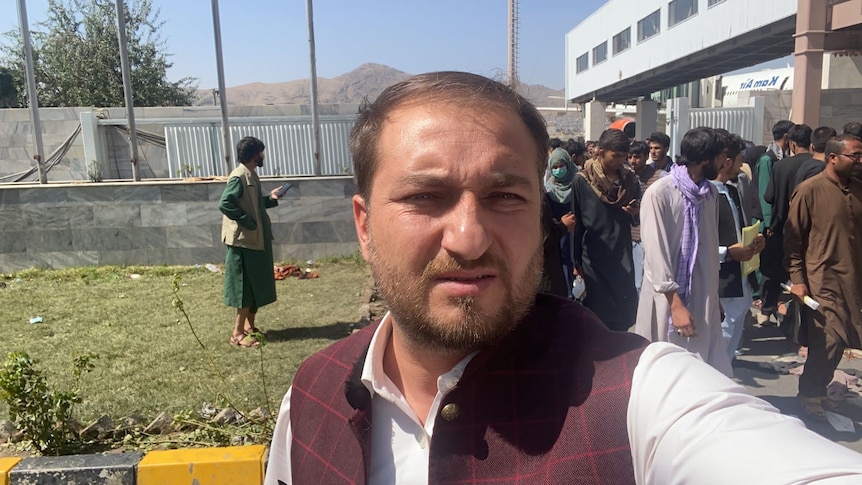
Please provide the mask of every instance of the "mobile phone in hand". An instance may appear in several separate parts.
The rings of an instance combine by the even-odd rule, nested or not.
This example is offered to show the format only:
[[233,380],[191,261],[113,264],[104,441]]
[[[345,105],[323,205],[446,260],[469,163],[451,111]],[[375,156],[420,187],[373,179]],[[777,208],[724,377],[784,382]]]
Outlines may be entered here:
[[280,188],[279,188],[277,192],[276,191],[276,196],[280,198],[281,197],[291,188],[294,186],[290,183],[287,183]]

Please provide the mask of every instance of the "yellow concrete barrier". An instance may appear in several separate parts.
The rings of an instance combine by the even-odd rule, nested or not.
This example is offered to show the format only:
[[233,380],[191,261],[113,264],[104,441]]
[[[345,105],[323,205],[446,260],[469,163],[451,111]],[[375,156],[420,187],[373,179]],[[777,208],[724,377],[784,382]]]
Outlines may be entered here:
[[262,484],[264,476],[264,458],[267,446],[255,446],[170,450],[148,452],[138,465],[137,485],[171,485],[175,484],[218,485],[247,485]]
[[0,458],[0,485],[9,485],[9,472],[21,461],[21,457],[9,457],[5,458]]

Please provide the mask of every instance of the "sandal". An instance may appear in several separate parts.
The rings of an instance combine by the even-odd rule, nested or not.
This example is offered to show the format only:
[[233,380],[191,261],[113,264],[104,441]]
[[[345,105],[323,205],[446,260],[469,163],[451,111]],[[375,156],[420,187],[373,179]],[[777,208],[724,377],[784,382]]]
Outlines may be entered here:
[[819,421],[826,420],[826,411],[823,406],[823,399],[820,397],[806,397],[799,394],[799,398],[803,413],[809,417]]
[[244,335],[240,336],[231,336],[230,341],[229,339],[230,344],[235,345],[239,347],[252,348],[259,346],[260,342],[252,336],[248,335]]

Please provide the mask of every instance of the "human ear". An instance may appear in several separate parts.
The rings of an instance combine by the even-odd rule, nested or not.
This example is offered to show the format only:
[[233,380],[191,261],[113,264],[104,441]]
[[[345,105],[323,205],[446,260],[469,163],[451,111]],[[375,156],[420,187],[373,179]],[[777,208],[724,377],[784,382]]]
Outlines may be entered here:
[[369,261],[369,246],[370,238],[368,224],[368,205],[366,199],[357,193],[352,200],[354,221],[361,252],[365,260]]

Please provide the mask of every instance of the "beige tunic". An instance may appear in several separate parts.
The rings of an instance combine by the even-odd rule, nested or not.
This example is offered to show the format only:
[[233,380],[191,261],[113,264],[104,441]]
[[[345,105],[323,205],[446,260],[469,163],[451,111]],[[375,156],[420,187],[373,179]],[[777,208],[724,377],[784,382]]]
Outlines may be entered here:
[[719,260],[716,250],[718,246],[718,221],[717,190],[710,184],[711,197],[704,201],[699,215],[698,238],[699,245],[693,272],[689,301],[687,305],[696,328],[697,336],[689,338],[675,334],[670,327],[670,310],[665,293],[678,290],[679,286],[674,279],[679,258],[683,227],[684,201],[671,176],[666,176],[653,183],[645,193],[641,205],[641,235],[645,254],[644,263],[644,273],[637,314],[636,333],[654,342],[658,341],[671,342],[699,355],[705,361],[726,375],[733,376],[721,328],[718,289]]
[[862,348],[860,337],[862,333],[862,181],[855,179],[845,188],[824,171],[798,186],[791,199],[790,210],[785,227],[785,261],[791,281],[795,284],[807,283],[809,293],[821,306],[819,311],[824,318],[826,331],[850,348]]

